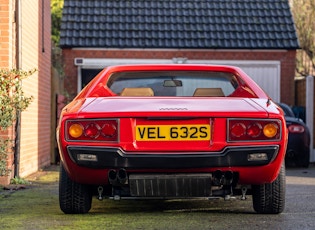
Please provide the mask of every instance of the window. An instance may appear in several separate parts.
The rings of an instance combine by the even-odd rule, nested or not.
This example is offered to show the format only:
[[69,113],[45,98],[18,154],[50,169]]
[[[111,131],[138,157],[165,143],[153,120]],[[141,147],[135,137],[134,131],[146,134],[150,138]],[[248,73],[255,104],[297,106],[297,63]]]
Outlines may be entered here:
[[205,89],[208,89],[208,92],[213,91],[220,92],[222,93],[213,96],[226,96],[231,94],[239,86],[233,74],[224,72],[187,71],[144,71],[142,72],[126,72],[113,74],[109,80],[108,87],[115,93],[119,95],[125,88],[150,88],[154,91],[154,96],[176,96],[181,97],[190,96],[194,96],[196,89],[201,88],[203,89],[204,96],[209,96]]

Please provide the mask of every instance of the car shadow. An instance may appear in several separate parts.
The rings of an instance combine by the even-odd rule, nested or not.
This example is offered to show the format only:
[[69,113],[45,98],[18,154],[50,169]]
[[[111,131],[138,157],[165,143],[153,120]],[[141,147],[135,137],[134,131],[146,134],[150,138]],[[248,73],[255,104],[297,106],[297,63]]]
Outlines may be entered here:
[[163,200],[124,200],[116,201],[110,200],[98,201],[97,199],[93,200],[93,209],[89,212],[96,213],[128,213],[132,212],[135,213],[139,212],[152,213],[162,213],[160,212],[169,213],[186,213],[184,212],[193,213],[220,213],[251,214],[255,213],[252,207],[252,201],[250,196],[244,201],[237,198],[233,198],[229,200],[219,199],[212,199],[208,200],[204,199],[200,200],[189,199]]

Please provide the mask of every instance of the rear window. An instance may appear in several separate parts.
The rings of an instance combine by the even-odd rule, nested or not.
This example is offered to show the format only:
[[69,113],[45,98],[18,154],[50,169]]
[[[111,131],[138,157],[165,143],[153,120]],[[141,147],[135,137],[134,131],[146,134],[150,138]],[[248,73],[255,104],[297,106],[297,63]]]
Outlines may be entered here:
[[180,97],[191,96],[227,96],[234,92],[238,85],[236,78],[232,73],[221,72],[191,71],[138,71],[136,72],[122,72],[114,73],[110,78],[107,85],[115,94],[122,96],[176,96]]

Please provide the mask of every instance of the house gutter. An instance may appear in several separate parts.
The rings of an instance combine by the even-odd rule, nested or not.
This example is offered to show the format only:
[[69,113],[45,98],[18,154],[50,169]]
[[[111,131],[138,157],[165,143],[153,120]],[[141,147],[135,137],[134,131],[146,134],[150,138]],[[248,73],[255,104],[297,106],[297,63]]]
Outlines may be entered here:
[[[16,46],[15,44],[16,50],[15,55],[16,55],[15,59],[16,63],[16,69],[20,70],[21,68],[21,57],[22,59],[21,50],[22,43],[21,40],[21,0],[16,0],[15,4],[15,8],[16,36]],[[20,144],[21,124],[20,126],[21,120],[21,112],[16,110],[15,136],[14,143],[14,177],[19,177],[20,161]]]

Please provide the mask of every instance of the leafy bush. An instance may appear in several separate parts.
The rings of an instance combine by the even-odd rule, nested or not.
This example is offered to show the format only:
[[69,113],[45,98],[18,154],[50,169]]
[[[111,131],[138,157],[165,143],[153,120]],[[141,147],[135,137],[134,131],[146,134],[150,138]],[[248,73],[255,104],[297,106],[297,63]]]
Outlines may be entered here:
[[[16,119],[16,114],[26,109],[30,104],[34,97],[26,97],[22,88],[22,82],[21,80],[33,74],[36,70],[27,71],[17,70],[0,70],[0,132],[5,130],[13,125]],[[7,156],[10,140],[4,138],[0,138],[0,176],[7,175],[8,171],[7,166]]]
[[13,177],[15,178],[12,178],[10,182],[12,183],[10,184],[15,184],[16,185],[21,184],[26,185],[30,184],[30,182],[22,178],[18,177]]
[[7,175],[8,172],[7,167],[7,161],[8,155],[7,157],[8,144],[9,140],[0,138],[0,176],[4,176]]

